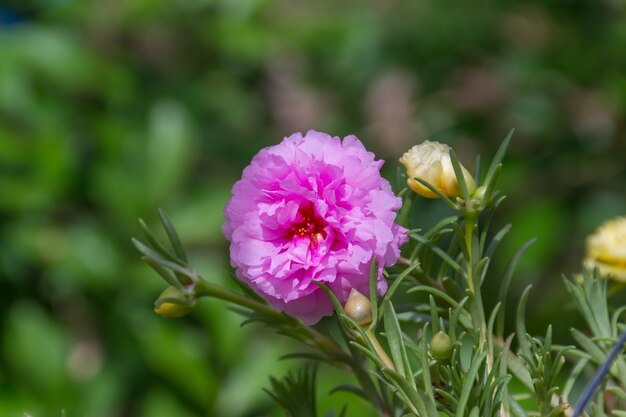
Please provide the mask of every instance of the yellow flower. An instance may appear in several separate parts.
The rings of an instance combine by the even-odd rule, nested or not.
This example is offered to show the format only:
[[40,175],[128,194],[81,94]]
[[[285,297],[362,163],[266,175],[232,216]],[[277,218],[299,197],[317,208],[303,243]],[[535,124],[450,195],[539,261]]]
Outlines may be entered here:
[[[160,295],[157,301],[157,305],[154,310],[154,312],[164,317],[169,317],[174,318],[181,317],[187,314],[191,311],[193,306],[181,291],[173,287],[167,287]],[[164,299],[166,299],[162,302],[159,302]]]
[[[450,146],[434,141],[424,141],[423,143],[414,146],[410,149],[400,158],[400,162],[406,167],[408,176],[407,183],[410,189],[416,193],[428,198],[438,198],[438,195],[414,179],[419,178],[429,183],[443,194],[449,197],[454,197],[458,196],[460,192],[459,187],[450,157]],[[474,179],[468,171],[461,165],[464,178],[470,193],[472,193],[476,187]]]
[[585,266],[590,269],[597,268],[602,275],[608,275],[616,280],[626,282],[626,217],[619,217],[608,221],[603,224],[591,235],[586,239],[586,257],[584,261]]

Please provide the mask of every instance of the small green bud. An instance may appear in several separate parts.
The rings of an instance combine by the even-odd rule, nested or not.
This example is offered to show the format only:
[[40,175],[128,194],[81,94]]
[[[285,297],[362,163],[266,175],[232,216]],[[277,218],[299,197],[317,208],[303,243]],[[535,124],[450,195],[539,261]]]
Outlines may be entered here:
[[478,200],[482,200],[486,191],[487,187],[484,185],[482,185],[475,190],[472,196],[472,198]]
[[451,355],[453,350],[453,346],[452,339],[445,333],[440,331],[432,337],[430,344],[430,352],[433,357],[437,360],[442,361],[448,359]]
[[[476,189],[472,195],[471,199],[479,204],[485,199],[485,195],[487,188],[484,184]],[[494,198],[493,194],[489,197],[489,201],[485,201],[485,206],[488,205],[492,203]]]
[[162,292],[156,302],[154,312],[164,317],[178,318],[187,314],[192,310],[193,305],[182,292],[175,288],[170,286]]
[[344,308],[346,315],[362,326],[368,325],[372,322],[371,307],[370,300],[363,295],[357,290],[353,288],[350,292],[349,296],[345,304]]

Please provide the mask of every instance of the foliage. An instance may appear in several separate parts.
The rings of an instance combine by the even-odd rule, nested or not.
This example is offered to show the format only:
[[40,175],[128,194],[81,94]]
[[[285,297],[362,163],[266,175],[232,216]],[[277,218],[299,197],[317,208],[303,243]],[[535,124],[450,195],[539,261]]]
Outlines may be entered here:
[[[501,308],[506,299],[508,285],[520,255],[532,242],[522,247],[507,268],[498,303],[487,318],[482,298],[484,281],[491,275],[488,266],[507,228],[492,235],[488,230],[492,216],[504,197],[495,189],[503,158],[514,131],[510,131],[483,177],[479,168],[475,174],[479,187],[471,191],[453,149],[450,153],[459,192],[458,196],[448,196],[423,178],[415,178],[459,214],[441,221],[430,231],[410,230],[409,257],[400,259],[398,276],[389,275],[391,286],[382,298],[377,295],[378,267],[373,261],[370,276],[370,298],[371,320],[358,323],[325,284],[317,283],[334,304],[341,336],[338,340],[273,309],[248,290],[248,295],[233,293],[202,279],[184,260],[186,256],[172,225],[161,211],[161,220],[174,250],[170,252],[144,227],[149,247],[134,239],[135,246],[144,255],[142,259],[183,295],[179,298],[164,297],[157,300],[156,307],[167,302],[191,307],[198,298],[206,296],[226,300],[244,309],[241,313],[249,317],[247,322],[260,321],[281,334],[300,341],[313,350],[288,356],[326,363],[347,369],[356,376],[359,386],[338,386],[335,390],[347,390],[370,402],[379,416],[456,417],[542,416],[553,417],[569,415],[568,393],[581,372],[591,361],[603,368],[584,394],[576,412],[580,416],[597,385],[604,384],[591,407],[591,416],[619,415],[624,406],[626,379],[624,358],[621,354],[623,338],[616,345],[623,307],[610,320],[606,294],[607,282],[596,270],[591,276],[587,271],[579,284],[564,280],[567,290],[590,327],[595,341],[573,328],[572,333],[581,348],[554,345],[551,325],[543,338],[530,336],[526,330],[525,310],[531,287],[525,290],[518,305],[516,320],[517,337],[514,332],[504,340],[495,325],[497,318],[503,321],[505,312]],[[281,382],[271,378],[272,390],[268,393],[291,415],[316,415],[315,372],[304,367],[297,378],[290,374]],[[561,372],[569,353],[579,360],[565,383],[568,388],[560,390]],[[401,293],[411,297],[401,308],[408,316],[397,314],[394,304]],[[522,406],[519,400],[524,391],[534,399],[534,404]],[[403,188],[405,207],[417,196]],[[509,387],[515,377],[525,387],[522,391]],[[417,338],[406,332],[414,326],[418,327]],[[604,400],[606,391],[615,396],[609,404]],[[517,344],[516,352],[510,348],[514,339]],[[386,347],[378,341],[384,335]],[[428,299],[418,298],[423,292]]]
[[[498,138],[512,125],[518,128],[500,186],[509,196],[498,219],[514,223],[490,268],[505,272],[506,262],[526,240],[539,237],[510,281],[511,297],[499,307],[511,319],[514,301],[529,280],[536,285],[527,323],[531,334],[544,334],[548,322],[560,323],[553,328],[555,340],[566,340],[569,328],[581,317],[567,309],[558,273],[578,270],[583,236],[603,219],[626,211],[624,119],[626,104],[624,9],[619,1],[540,2],[536,1],[485,2],[467,9],[449,1],[344,2],[236,1],[192,0],[170,1],[5,1],[0,5],[0,376],[0,415],[58,415],[65,407],[68,417],[87,415],[180,416],[216,415],[234,417],[279,413],[259,387],[267,385],[267,374],[282,375],[288,365],[274,360],[292,348],[253,325],[235,331],[241,319],[219,303],[199,303],[189,316],[175,324],[150,314],[151,302],[163,287],[137,261],[127,237],[139,234],[135,219],[146,216],[151,229],[159,222],[148,215],[158,206],[166,207],[179,231],[191,263],[210,281],[233,289],[220,228],[228,190],[254,152],[284,135],[314,127],[342,134],[355,133],[380,155],[394,159],[418,138],[452,139],[461,159],[476,149],[485,156],[495,153]],[[415,201],[404,216],[429,231],[445,211],[438,205]],[[350,400],[348,415],[367,415],[368,409],[341,392],[331,396],[320,395],[320,410],[333,409]],[[495,304],[501,279],[484,282],[488,312]],[[321,366],[318,379],[326,391],[343,375]],[[511,330],[514,321],[497,316],[495,326],[502,334]],[[425,311],[402,313],[402,299],[394,307],[401,316],[424,317]],[[431,251],[423,249],[426,263],[441,263]]]

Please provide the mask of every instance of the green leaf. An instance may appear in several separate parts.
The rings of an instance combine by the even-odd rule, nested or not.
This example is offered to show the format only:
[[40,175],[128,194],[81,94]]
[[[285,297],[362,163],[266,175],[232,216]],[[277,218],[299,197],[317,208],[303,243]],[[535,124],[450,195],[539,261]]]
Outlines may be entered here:
[[485,184],[489,187],[490,184],[495,183],[494,176],[505,155],[510,142],[515,130],[516,129],[511,129],[497,151],[491,163],[486,176],[484,184]]
[[607,288],[608,280],[600,278],[596,273],[590,278],[584,279],[583,287],[585,292],[585,296],[593,314],[592,317],[599,332],[594,336],[612,336],[612,332],[610,326],[610,320],[607,303]]
[[177,233],[175,229],[169,220],[164,210],[160,208],[158,211],[160,219],[163,225],[176,255],[185,262],[188,262],[187,258],[186,253],[181,243]]
[[313,283],[323,290],[328,297],[331,301],[334,307],[337,314],[340,315],[345,315],[345,311],[344,311],[343,307],[335,295],[330,289],[329,287],[322,283],[317,281],[313,281]]
[[[428,348],[425,335],[428,333],[428,322],[424,327],[421,340],[420,347],[420,354],[419,358],[422,370],[422,378],[424,386],[424,390],[426,394],[429,398],[433,398],[433,393],[430,370],[430,366],[428,358]],[[432,334],[435,334],[434,329]]]
[[457,156],[453,149],[450,149],[450,157],[454,172],[459,186],[459,190],[462,197],[466,202],[470,199],[468,187],[467,183],[463,174],[462,168]]
[[501,312],[498,317],[496,329],[496,335],[501,338],[503,337],[504,331],[506,304],[507,297],[512,277],[522,256],[537,239],[533,238],[520,247],[515,253],[508,265],[502,278],[498,299],[502,304]]
[[583,288],[576,284],[572,282],[563,275],[563,280],[566,290],[574,301],[577,307],[583,316],[587,321],[591,331],[596,335],[600,334],[600,329],[595,325],[595,321],[593,320],[594,314],[587,302],[585,298],[584,292]]
[[[459,224],[460,223],[452,223],[451,225],[455,234],[457,238],[456,241],[461,249],[464,258],[468,260],[470,256],[469,249],[466,242],[464,232]],[[452,252],[448,251],[449,255]]]
[[483,283],[490,264],[490,258],[486,257],[483,257],[477,264],[475,268],[475,275],[478,279],[478,284],[477,289],[481,287]]
[[498,164],[495,168],[494,172],[488,180],[485,190],[479,209],[481,211],[485,209],[492,199],[497,181],[499,177],[502,168],[502,164]]
[[399,213],[397,218],[396,223],[406,228],[409,228],[409,223],[410,213],[414,195],[413,193],[407,193],[406,199],[404,198],[402,207]]
[[360,351],[371,360],[375,364],[381,369],[388,369],[385,365],[375,353],[371,350],[370,350],[366,347],[354,341],[350,341],[349,344]]
[[285,377],[280,380],[270,377],[271,391],[267,389],[262,389],[285,409],[291,416],[306,417],[317,417],[316,394],[316,386],[317,366],[314,364],[302,368],[295,374],[289,372]]
[[440,331],[439,326],[439,316],[435,302],[435,301],[432,295],[429,295],[429,300],[431,316],[431,321],[433,330],[433,334],[435,334]]
[[353,385],[346,384],[342,384],[335,387],[328,393],[332,395],[339,392],[346,392],[351,393],[367,401],[369,401],[369,399],[365,392],[360,388]]
[[378,301],[377,296],[378,274],[378,263],[376,258],[374,256],[370,269],[370,278],[369,282],[370,296],[371,314],[372,320],[370,327],[371,329],[377,323],[378,319]]
[[324,355],[313,352],[293,352],[295,353],[286,354],[279,357],[279,360],[293,360],[291,359],[298,360],[305,359],[309,360],[322,361],[328,358]]
[[[380,320],[382,314],[383,316],[387,304],[390,302],[392,297],[395,293],[400,285],[408,275],[419,267],[419,263],[415,263],[404,270],[392,283],[386,293],[380,305],[380,313],[378,319]],[[373,322],[369,329],[374,329],[377,324],[373,319]]]
[[480,210],[483,210],[489,203],[494,192],[495,188],[502,166],[502,160],[503,160],[515,129],[511,129],[509,133],[500,146],[490,165],[483,185],[486,186],[484,197],[481,203]]
[[[333,305],[343,332],[350,335],[350,329],[343,318],[343,317],[347,317],[343,308],[343,307],[335,295],[325,284],[315,281],[312,282],[320,288],[321,288],[330,300]],[[354,322],[357,328],[358,329],[362,328]]]
[[626,400],[626,392],[621,388],[617,386],[606,386],[606,391],[611,393],[613,394],[621,400],[623,401]]
[[415,180],[426,187],[434,193],[440,198],[449,206],[453,209],[457,210],[458,206],[449,198],[436,188],[428,182],[420,178],[414,178],[414,180]]
[[526,305],[532,285],[528,285],[523,292],[518,305],[516,320],[516,328],[518,339],[519,344],[522,351],[526,356],[531,357],[531,347],[526,330],[525,321],[525,313]]
[[[400,374],[390,369],[383,369],[383,374],[388,378],[393,381],[399,391],[405,394],[413,409],[420,417],[438,417],[438,414],[434,406],[434,402],[429,400],[424,394],[419,391],[414,390]],[[429,403],[427,408],[426,400]]]
[[436,394],[444,399],[443,403],[444,402],[448,404],[454,409],[458,407],[458,402],[455,396],[444,390],[439,388],[435,388],[435,392]]
[[534,387],[532,381],[532,379],[524,361],[520,357],[509,351],[507,360],[508,368],[515,377],[526,386],[529,390],[533,391]]
[[459,305],[459,303],[448,295],[442,291],[436,288],[422,285],[420,285],[412,288],[407,291],[407,294],[418,292],[424,292],[432,294],[440,298],[450,305],[454,307]]
[[[455,215],[456,216],[450,216],[445,218],[440,221],[427,232],[423,234],[427,239],[431,239],[438,234],[447,227],[457,221],[460,217]],[[415,231],[410,231],[413,232]]]
[[460,274],[464,275],[464,269],[446,253],[439,247],[434,244],[429,240],[418,234],[412,234],[408,235],[414,239],[430,248],[434,252],[446,263],[455,271]]
[[511,395],[508,395],[506,399],[508,404],[509,404],[509,409],[513,417],[528,417],[528,414],[526,412],[519,404]]
[[464,310],[464,305],[469,301],[469,297],[464,297],[459,303],[456,307],[449,309],[450,313],[449,314],[450,319],[448,329],[449,336],[452,338],[453,342],[456,341],[456,327],[459,320],[461,314]]
[[463,291],[460,288],[456,281],[449,277],[445,277],[440,281],[446,293],[452,297],[457,300],[461,300],[465,296]]
[[148,258],[164,267],[172,270],[191,279],[196,279],[195,273],[191,269],[183,267],[180,265],[170,261],[164,258],[156,252],[142,243],[133,237],[131,240],[137,249],[144,254]]
[[366,332],[351,318],[344,314],[343,313],[340,317],[348,322],[354,329],[359,335],[365,344],[367,348],[370,352],[376,356],[377,360],[376,362],[379,363],[384,367],[383,363],[376,353],[376,349],[370,339]]
[[511,224],[507,224],[498,231],[491,241],[485,252],[485,257],[492,257],[495,251],[503,239],[509,232],[513,226]]
[[565,383],[564,387],[562,391],[562,395],[567,401],[574,385],[580,374],[588,363],[588,358],[581,358],[576,364],[573,368]]
[[151,232],[146,224],[143,219],[139,219],[140,226],[148,242],[153,249],[162,256],[167,259],[173,262],[180,264],[181,266],[185,266],[185,262],[172,255],[165,249]]
[[477,352],[472,358],[470,368],[467,373],[463,382],[463,387],[459,399],[459,405],[456,411],[455,417],[464,417],[465,413],[466,413],[465,409],[468,401],[473,389],[474,382],[476,378],[477,374],[485,359],[487,355],[487,352]]
[[606,354],[589,338],[575,328],[570,329],[570,330],[573,337],[578,344],[591,356],[592,360],[598,364],[603,363],[606,358]]
[[493,341],[494,337],[493,329],[495,320],[501,307],[502,307],[502,303],[499,301],[493,309],[488,321],[487,330],[487,340],[488,350],[493,357],[494,351],[494,345]]
[[152,259],[146,256],[144,256],[140,259],[149,266],[156,272],[170,285],[182,291],[184,287],[177,278],[168,271],[168,270]]
[[395,311],[391,302],[389,302],[386,306],[384,317],[385,334],[387,338],[391,353],[392,359],[398,373],[404,377],[411,376],[412,374],[403,340],[402,332],[399,325]]
[[612,333],[613,337],[617,338],[620,333],[618,326],[619,320],[621,316],[626,310],[626,306],[622,306],[614,311],[612,316],[611,319],[611,326],[613,334]]

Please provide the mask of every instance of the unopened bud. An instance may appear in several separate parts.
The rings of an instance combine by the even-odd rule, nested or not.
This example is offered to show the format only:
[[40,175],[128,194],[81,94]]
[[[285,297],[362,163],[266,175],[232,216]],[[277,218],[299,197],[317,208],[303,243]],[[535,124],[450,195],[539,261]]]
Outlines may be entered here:
[[[415,177],[421,179],[429,183],[436,189],[448,197],[457,197],[460,193],[459,185],[454,170],[451,160],[449,146],[435,141],[424,141],[423,143],[414,146],[410,149],[400,158],[400,162],[407,168],[407,185],[416,193],[428,198],[438,198],[438,195],[416,180]],[[469,192],[472,193],[476,187],[475,181],[469,172],[462,166],[460,167]]]
[[484,197],[486,190],[487,187],[483,185],[483,186],[478,187],[474,192],[472,196],[473,199],[475,200],[482,201]]
[[349,296],[345,304],[344,308],[346,315],[362,326],[372,323],[371,306],[370,300],[353,287],[350,292]]
[[160,295],[156,302],[154,312],[162,316],[176,318],[181,317],[189,313],[192,309],[193,305],[181,291],[173,287],[167,287]]
[[453,346],[452,339],[445,333],[440,331],[432,337],[430,344],[430,352],[434,359],[442,361],[448,359],[451,355],[453,350]]

